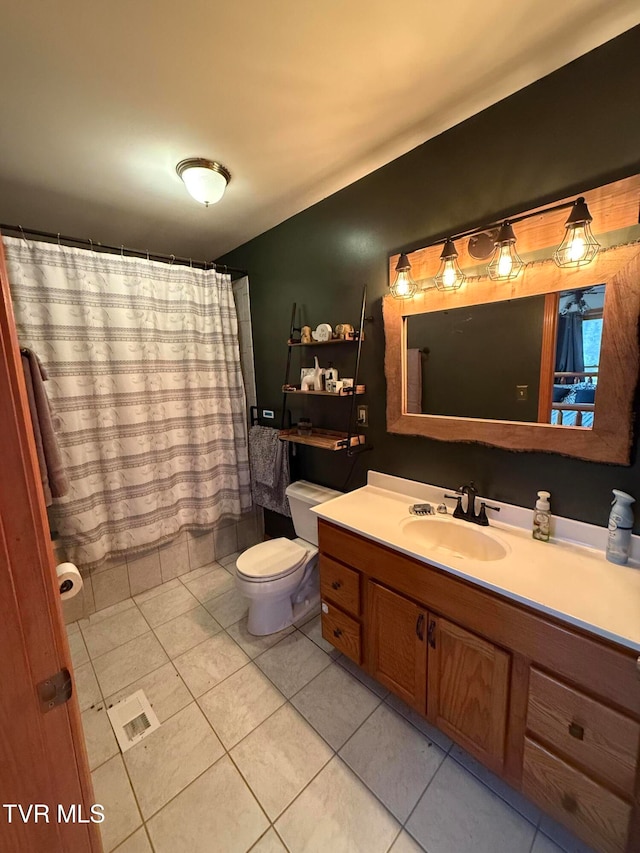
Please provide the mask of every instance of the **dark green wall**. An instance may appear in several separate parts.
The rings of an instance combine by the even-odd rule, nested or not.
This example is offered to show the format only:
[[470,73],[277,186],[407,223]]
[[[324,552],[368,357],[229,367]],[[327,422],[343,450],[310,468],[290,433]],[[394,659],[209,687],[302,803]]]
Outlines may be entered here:
[[[394,252],[421,247],[432,239],[640,172],[640,26],[627,33],[477,115],[231,252],[222,261],[249,269],[258,394],[260,407],[279,408],[291,304],[302,303],[308,324],[356,322],[362,284],[367,282],[373,323],[367,324],[367,339],[363,347],[362,381],[366,382],[371,424],[367,434],[375,449],[357,459],[348,487],[363,485],[368,468],[452,488],[473,479],[484,496],[532,507],[537,489],[550,489],[554,513],[603,525],[607,520],[613,486],[640,496],[640,466],[635,438],[631,468],[593,464],[551,454],[509,452],[476,444],[447,443],[387,434],[385,422],[384,341],[380,298],[386,293],[388,256]],[[296,474],[341,489],[352,465],[343,455],[304,448],[296,461]],[[491,376],[491,352],[478,354],[478,367]],[[636,510],[636,530],[640,532],[640,509]],[[332,412],[342,401],[331,401]]]

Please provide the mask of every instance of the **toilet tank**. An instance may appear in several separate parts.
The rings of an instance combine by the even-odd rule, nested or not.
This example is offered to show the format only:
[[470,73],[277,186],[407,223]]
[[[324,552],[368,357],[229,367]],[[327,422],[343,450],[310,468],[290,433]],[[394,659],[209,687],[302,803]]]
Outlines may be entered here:
[[341,495],[342,493],[304,480],[300,480],[289,485],[286,490],[296,534],[300,538],[314,545],[318,546],[317,516],[310,511],[312,507]]

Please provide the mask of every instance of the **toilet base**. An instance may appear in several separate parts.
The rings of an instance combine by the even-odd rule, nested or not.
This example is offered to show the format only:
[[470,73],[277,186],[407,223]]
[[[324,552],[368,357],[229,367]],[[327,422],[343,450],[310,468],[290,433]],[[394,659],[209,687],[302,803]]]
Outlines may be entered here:
[[308,594],[299,602],[293,602],[300,596],[288,596],[283,599],[268,601],[251,602],[248,617],[247,629],[250,634],[257,636],[263,636],[276,633],[291,625],[303,617],[320,603],[320,594],[318,588],[314,590],[308,590]]

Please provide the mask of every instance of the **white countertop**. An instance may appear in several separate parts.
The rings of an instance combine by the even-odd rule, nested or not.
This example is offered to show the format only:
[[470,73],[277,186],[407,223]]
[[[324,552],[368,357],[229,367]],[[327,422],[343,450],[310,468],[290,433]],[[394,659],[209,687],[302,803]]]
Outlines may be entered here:
[[[466,580],[640,653],[640,568],[635,560],[627,566],[618,566],[607,561],[603,550],[555,538],[549,542],[535,541],[523,523],[533,512],[501,503],[501,521],[494,520],[490,511],[490,527],[480,527],[447,515],[426,516],[421,520],[426,526],[433,519],[478,530],[502,543],[509,551],[502,560],[482,561],[456,556],[452,552],[434,551],[407,539],[402,527],[415,516],[409,514],[409,506],[417,502],[442,502],[443,489],[370,472],[368,485],[317,506],[312,510],[321,518]],[[557,518],[552,529],[584,541],[606,542],[606,529]],[[638,537],[634,537],[634,552],[638,545]]]

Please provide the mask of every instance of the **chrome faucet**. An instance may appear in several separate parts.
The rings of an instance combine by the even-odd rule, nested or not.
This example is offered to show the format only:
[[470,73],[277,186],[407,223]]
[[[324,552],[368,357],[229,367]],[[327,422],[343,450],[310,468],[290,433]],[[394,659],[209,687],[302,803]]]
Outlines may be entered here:
[[[478,491],[472,480],[470,483],[462,486],[457,490],[455,495],[451,495],[445,494],[445,498],[456,499],[457,503],[453,513],[454,518],[460,519],[483,526],[489,526],[489,521],[486,512],[486,508],[499,512],[501,508],[494,506],[488,505],[483,500],[480,504],[480,509],[477,514],[475,508]],[[466,504],[466,509],[463,509],[462,502],[465,495],[467,499]]]

